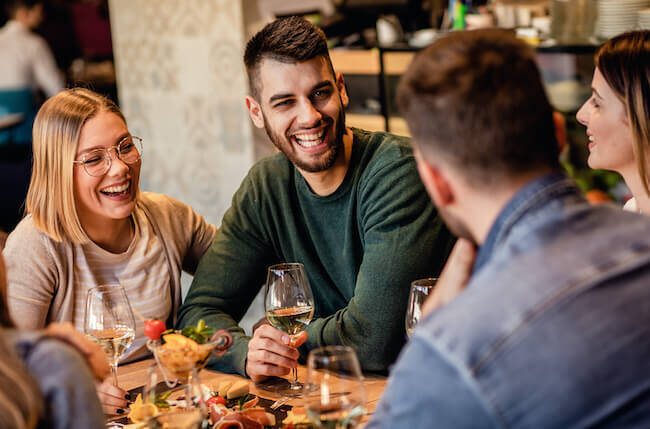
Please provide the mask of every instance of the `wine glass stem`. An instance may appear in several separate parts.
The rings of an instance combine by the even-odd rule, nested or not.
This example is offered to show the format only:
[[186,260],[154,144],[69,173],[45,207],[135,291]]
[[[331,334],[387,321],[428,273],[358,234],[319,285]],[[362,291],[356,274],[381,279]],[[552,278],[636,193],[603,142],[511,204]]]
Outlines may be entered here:
[[292,370],[293,376],[293,380],[291,383],[292,387],[294,387],[298,386],[299,383],[298,382],[297,368],[293,368]]
[[185,398],[186,396],[185,403],[185,408],[189,410],[190,409],[192,409],[193,405],[193,397],[192,399],[193,391],[192,387],[193,379],[193,374],[190,372],[186,381],[185,388]]
[[114,386],[118,386],[117,369],[117,362],[115,362],[110,364],[112,378],[112,382]]

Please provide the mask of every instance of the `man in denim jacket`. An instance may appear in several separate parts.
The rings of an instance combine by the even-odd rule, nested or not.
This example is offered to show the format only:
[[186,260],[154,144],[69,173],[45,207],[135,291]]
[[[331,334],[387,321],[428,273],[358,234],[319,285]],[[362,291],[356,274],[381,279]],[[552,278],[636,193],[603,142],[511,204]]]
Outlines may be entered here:
[[543,89],[532,49],[500,29],[458,32],[439,40],[418,55],[402,79],[397,98],[412,133],[421,178],[450,230],[464,239],[460,239],[426,307],[431,312],[420,324],[394,367],[383,396],[367,428],[507,428],[650,427],[650,219],[608,205],[590,206],[573,182],[560,173],[552,110]]

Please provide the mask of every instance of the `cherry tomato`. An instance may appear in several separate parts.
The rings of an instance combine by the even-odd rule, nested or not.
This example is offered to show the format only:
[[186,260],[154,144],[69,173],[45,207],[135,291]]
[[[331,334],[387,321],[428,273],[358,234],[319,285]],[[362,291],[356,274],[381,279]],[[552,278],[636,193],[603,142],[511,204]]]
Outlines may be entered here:
[[144,332],[146,336],[153,340],[157,340],[160,339],[160,334],[166,330],[166,327],[164,322],[160,320],[156,319],[150,319],[145,321],[144,326]]
[[220,396],[211,396],[206,402],[207,405],[209,406],[214,404],[215,405],[223,404],[224,405],[226,404],[226,400],[224,397]]

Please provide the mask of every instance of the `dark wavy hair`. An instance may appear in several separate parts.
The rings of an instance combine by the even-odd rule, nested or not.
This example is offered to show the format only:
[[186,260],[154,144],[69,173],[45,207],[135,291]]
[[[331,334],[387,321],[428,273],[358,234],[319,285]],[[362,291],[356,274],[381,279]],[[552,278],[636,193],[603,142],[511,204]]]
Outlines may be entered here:
[[607,83],[626,108],[627,117],[633,138],[633,146],[638,172],[642,180],[646,193],[650,196],[650,179],[648,169],[648,151],[650,147],[650,30],[640,30],[625,33],[617,36],[605,42],[599,49],[595,55],[595,64]]

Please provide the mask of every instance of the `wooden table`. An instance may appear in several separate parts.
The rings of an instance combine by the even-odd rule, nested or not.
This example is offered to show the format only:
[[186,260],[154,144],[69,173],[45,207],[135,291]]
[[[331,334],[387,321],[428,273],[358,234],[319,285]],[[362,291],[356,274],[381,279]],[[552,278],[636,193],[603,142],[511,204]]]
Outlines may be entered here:
[[[118,367],[118,383],[121,388],[125,390],[130,390],[145,385],[147,380],[148,369],[150,365],[154,363],[154,359],[150,359],[128,364]],[[381,376],[371,375],[366,375],[364,378],[364,385],[366,390],[367,410],[367,414],[362,421],[367,421],[372,413],[373,413],[386,384],[386,378]],[[203,369],[200,374],[201,383],[209,386],[216,387],[223,381],[233,379],[244,379],[240,376],[232,374],[226,374],[206,369]],[[260,397],[272,400],[280,399],[282,397],[265,390],[259,390],[251,380],[250,385],[250,393],[254,394]],[[302,365],[298,367],[298,375],[299,379],[304,380],[306,376],[306,367]],[[290,400],[287,404],[293,406],[301,406],[302,402],[300,398]]]

